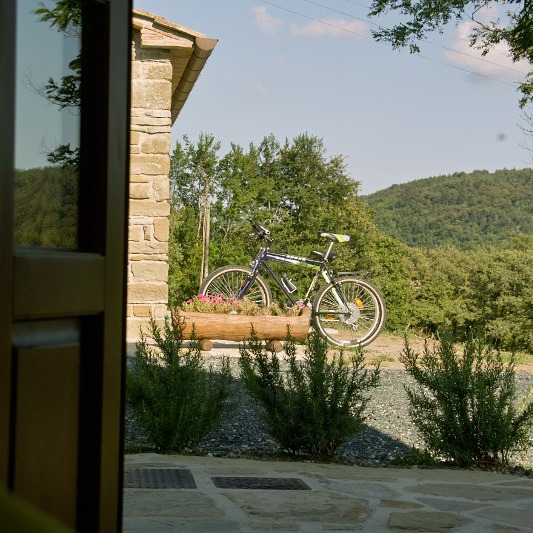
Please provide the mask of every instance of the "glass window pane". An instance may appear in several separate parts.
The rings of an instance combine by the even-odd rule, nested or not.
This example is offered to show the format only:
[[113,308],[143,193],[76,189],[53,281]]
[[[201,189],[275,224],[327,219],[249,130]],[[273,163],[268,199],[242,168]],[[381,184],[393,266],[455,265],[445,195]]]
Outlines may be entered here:
[[15,165],[16,169],[15,188],[15,245],[68,248],[77,248],[78,177],[79,141],[80,133],[79,98],[81,25],[80,0],[35,1],[17,0],[17,51]]

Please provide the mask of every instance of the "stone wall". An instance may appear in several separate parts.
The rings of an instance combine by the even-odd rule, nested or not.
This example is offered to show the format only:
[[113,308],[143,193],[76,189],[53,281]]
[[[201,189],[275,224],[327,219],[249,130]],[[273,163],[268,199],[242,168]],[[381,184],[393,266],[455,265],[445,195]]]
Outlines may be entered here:
[[184,105],[217,41],[193,30],[168,21],[159,16],[134,8],[132,20],[132,69],[129,216],[129,244],[127,274],[127,343],[137,342],[141,328],[146,331],[150,316],[162,321],[167,313],[168,295],[169,185],[171,127]]
[[150,316],[161,319],[167,313],[168,291],[168,249],[169,227],[168,216],[170,212],[169,201],[169,183],[168,176],[170,160],[172,78],[173,72],[170,52],[166,50],[142,49],[139,34],[134,39],[132,55],[132,72],[130,168],[128,294],[127,314],[128,318],[127,341],[134,342],[138,337],[140,328]]

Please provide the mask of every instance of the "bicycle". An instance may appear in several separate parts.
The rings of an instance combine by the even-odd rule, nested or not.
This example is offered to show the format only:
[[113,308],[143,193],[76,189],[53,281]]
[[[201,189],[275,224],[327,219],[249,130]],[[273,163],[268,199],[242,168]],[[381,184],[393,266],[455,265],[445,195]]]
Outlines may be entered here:
[[[202,281],[199,292],[206,295],[217,294],[227,297],[248,298],[262,306],[267,306],[272,303],[272,293],[270,287],[259,271],[266,272],[286,296],[290,306],[298,305],[311,307],[314,327],[324,339],[335,346],[346,347],[360,347],[368,345],[379,335],[384,326],[386,317],[386,307],[384,299],[377,288],[369,281],[359,276],[359,272],[341,272],[337,274],[329,267],[338,255],[332,252],[334,244],[348,242],[351,236],[331,233],[323,233],[319,235],[330,241],[325,252],[314,250],[310,253],[316,257],[304,257],[271,251],[273,240],[268,229],[254,221],[250,221],[254,231],[251,235],[262,243],[257,256],[250,266],[229,265],[216,269]],[[284,273],[281,277],[270,266],[269,261],[273,261],[316,269],[316,273],[311,282],[303,298],[296,300],[294,295],[298,289]],[[319,281],[322,276],[326,284],[319,288]]]

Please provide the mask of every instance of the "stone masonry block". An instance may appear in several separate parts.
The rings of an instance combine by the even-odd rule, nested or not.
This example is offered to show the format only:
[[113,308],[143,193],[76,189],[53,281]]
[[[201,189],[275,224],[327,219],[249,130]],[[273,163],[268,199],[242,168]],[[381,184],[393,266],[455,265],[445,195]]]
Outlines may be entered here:
[[130,175],[129,179],[130,183],[147,183],[150,181],[150,177],[145,175]]
[[[164,254],[168,254],[168,242],[150,241],[144,241],[140,242],[129,242],[128,247],[129,254],[142,254],[144,259],[149,259],[151,255],[157,254],[161,255]],[[136,260],[132,255],[131,260]]]
[[142,216],[130,216],[129,219],[129,223],[133,225],[138,225],[140,226],[145,225],[149,225],[153,224],[153,221],[154,217],[152,216],[146,216],[140,215]]
[[133,310],[133,315],[137,317],[150,317],[151,315],[152,306],[148,305],[134,305],[136,306],[132,306]]
[[161,61],[150,61],[146,60],[144,61],[134,61],[132,65],[132,79],[172,80],[173,68],[171,62]]
[[139,253],[141,254],[130,254],[129,261],[132,263],[138,261],[152,260],[157,261],[168,261],[168,256],[164,254],[145,254]]
[[141,148],[141,152],[145,154],[169,154],[170,150],[171,136],[168,134],[160,134],[153,134],[151,135],[143,134],[140,146]]
[[154,109],[170,109],[171,106],[172,88],[171,82],[166,80],[134,80],[132,81],[131,104],[132,107],[138,107]]
[[164,318],[168,313],[168,309],[166,305],[154,305],[152,308],[152,313],[155,318]]
[[133,305],[138,304],[142,304],[151,302],[156,303],[166,303],[168,300],[168,285],[165,283],[128,283],[127,295],[128,302]]
[[130,145],[137,145],[140,141],[140,134],[139,132],[131,131],[130,134]]
[[165,61],[170,62],[171,55],[168,49],[141,48],[140,43],[135,43],[133,59],[137,61]]
[[154,226],[154,236],[157,241],[164,242],[168,242],[169,238],[169,222],[167,218],[161,218],[159,219],[154,219],[153,228]]
[[135,226],[129,225],[128,230],[128,239],[129,241],[140,242],[142,239],[143,235],[141,226]]
[[168,200],[170,196],[170,189],[169,180],[167,176],[158,176],[153,178],[153,187],[155,198],[159,201]]
[[167,217],[170,213],[170,205],[166,202],[158,202],[146,200],[141,200],[131,199],[129,203],[129,207],[130,215],[135,216],[135,215],[140,216]]
[[156,281],[167,282],[168,278],[168,263],[157,261],[151,261],[149,262],[136,262],[131,265],[133,276],[135,282],[150,281]]
[[144,317],[140,318],[131,316],[127,321],[126,334],[126,340],[127,344],[133,345],[138,342],[141,335],[141,332],[145,334],[149,333],[149,324],[148,319]]
[[[132,131],[139,131],[143,133],[170,133],[170,119],[162,118],[141,118],[135,119],[131,118],[130,125]],[[155,121],[158,124],[154,124]]]
[[147,199],[151,197],[152,191],[152,187],[147,183],[130,183],[129,194],[130,198],[137,199]]
[[130,173],[136,175],[140,174],[157,175],[168,175],[170,164],[170,156],[161,154],[155,155],[141,154],[143,155],[132,154],[130,158]]

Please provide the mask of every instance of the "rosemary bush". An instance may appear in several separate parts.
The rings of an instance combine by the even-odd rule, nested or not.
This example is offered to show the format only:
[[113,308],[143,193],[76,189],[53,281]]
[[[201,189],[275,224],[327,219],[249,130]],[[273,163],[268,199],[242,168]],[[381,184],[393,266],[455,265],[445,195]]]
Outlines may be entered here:
[[524,451],[528,448],[533,420],[533,401],[517,398],[513,357],[509,363],[503,363],[500,352],[485,346],[481,340],[470,337],[464,345],[462,356],[456,349],[451,335],[444,335],[432,349],[426,342],[422,355],[416,353],[409,347],[407,339],[400,359],[417,384],[414,388],[405,387],[409,398],[411,416],[432,456],[452,461],[463,468],[479,463],[508,464],[510,453]]
[[204,368],[201,352],[197,342],[192,341],[188,347],[183,347],[182,336],[182,329],[180,321],[166,321],[163,331],[151,318],[149,332],[155,343],[154,347],[149,345],[145,336],[137,343],[135,357],[128,369],[126,395],[127,401],[138,422],[152,443],[161,451],[182,451],[187,447],[194,447],[201,439],[218,426],[223,418],[233,407],[231,400],[233,389],[228,360],[224,358],[220,372]]
[[253,339],[240,349],[241,378],[251,397],[265,409],[265,422],[271,435],[281,446],[292,454],[303,454],[322,459],[331,459],[338,447],[352,438],[362,427],[365,418],[364,411],[369,399],[366,392],[379,384],[379,367],[371,371],[363,369],[363,354],[361,349],[347,361],[342,352],[335,354],[330,363],[327,358],[328,345],[317,333],[311,333],[307,340],[304,360],[296,361],[296,346],[289,337],[284,345],[288,366],[288,372],[282,371],[279,358],[274,351],[267,351],[259,340]]

